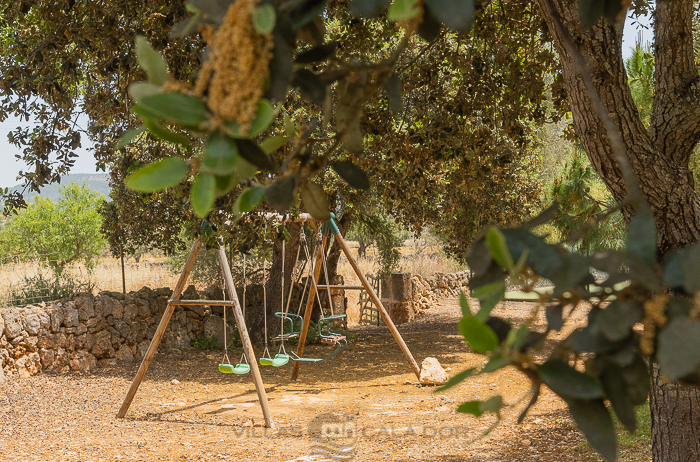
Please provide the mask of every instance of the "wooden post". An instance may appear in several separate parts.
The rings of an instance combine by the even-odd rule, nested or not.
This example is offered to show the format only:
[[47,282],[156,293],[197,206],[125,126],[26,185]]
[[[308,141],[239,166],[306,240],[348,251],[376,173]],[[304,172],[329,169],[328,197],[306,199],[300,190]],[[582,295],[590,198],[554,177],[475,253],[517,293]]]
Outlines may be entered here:
[[[241,307],[236,292],[224,247],[221,245],[217,251],[217,255],[223,274],[229,298],[233,303],[233,311],[237,326],[243,346],[244,352],[250,366],[265,422],[266,428],[274,428],[272,417],[268,402],[266,393],[259,369],[256,356],[249,337]],[[224,325],[224,330],[228,327]]]
[[377,307],[384,321],[398,345],[401,349],[406,359],[413,371],[416,377],[420,379],[420,369],[392,320],[383,306],[380,300],[368,282],[355,261],[351,255],[348,247],[340,233],[335,233],[335,238],[365,289],[369,295],[372,301]]
[[122,277],[123,289],[123,293],[126,294],[125,272],[124,256],[123,251],[123,247],[120,243],[121,268]]
[[[146,372],[164,334],[176,305],[169,303],[166,308],[145,356],[117,415],[118,418],[123,418],[127,411]],[[181,295],[188,278],[190,272],[195,262],[196,258],[201,246],[201,240],[197,239],[194,243],[173,293],[171,299],[177,300]]]
[[[309,291],[308,297],[303,319],[302,329],[299,335],[299,340],[296,353],[299,358],[303,356],[304,347],[316,294],[316,284],[311,284]],[[317,282],[319,281],[320,273],[322,267],[323,251],[327,243],[327,236],[323,236],[322,245],[318,250],[314,268],[313,279]],[[293,381],[297,380],[300,364],[298,361],[294,361],[291,379]],[[318,228],[314,225],[314,231]]]

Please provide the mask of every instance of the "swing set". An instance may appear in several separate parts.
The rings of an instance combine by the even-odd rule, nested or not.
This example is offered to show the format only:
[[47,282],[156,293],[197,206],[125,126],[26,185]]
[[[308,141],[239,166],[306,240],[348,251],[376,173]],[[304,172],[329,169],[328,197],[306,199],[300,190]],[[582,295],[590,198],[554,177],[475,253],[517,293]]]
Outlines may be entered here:
[[[264,385],[258,365],[280,367],[292,361],[293,365],[291,380],[297,380],[301,363],[318,363],[331,359],[346,348],[349,343],[344,335],[332,331],[331,322],[346,318],[346,314],[334,314],[325,255],[329,235],[333,235],[401,350],[415,375],[419,378],[420,369],[393,322],[372,287],[367,281],[350,252],[334,221],[334,216],[319,229],[316,221],[308,214],[301,214],[293,219],[270,213],[264,216],[269,219],[276,219],[285,222],[310,222],[317,234],[316,254],[312,264],[308,266],[308,275],[301,295],[299,307],[296,314],[290,312],[292,287],[288,292],[286,305],[284,301],[284,266],[285,242],[282,240],[282,310],[274,313],[280,320],[280,333],[272,339],[280,342],[278,353],[272,357],[268,347],[267,322],[267,299],[263,284],[263,300],[265,335],[264,353],[257,361],[245,324],[245,316],[237,297],[236,291],[224,247],[220,246],[216,251],[218,261],[223,273],[224,300],[179,300],[202,244],[201,238],[195,240],[173,293],[144,358],[118,413],[117,418],[124,418],[154,356],[176,306],[191,305],[223,306],[224,312],[224,357],[218,368],[221,373],[241,375],[252,374],[266,426],[270,429],[274,426]],[[304,346],[309,328],[313,306],[316,299],[321,306],[319,291],[322,287],[326,289],[331,314],[325,317],[322,308],[318,326],[318,332],[322,343],[335,346],[334,350],[322,358],[304,357]],[[236,365],[232,364],[228,356],[226,307],[231,307],[243,347],[241,359]],[[300,278],[312,258],[304,232],[300,233],[300,245],[296,255],[295,268],[298,262],[302,246],[305,252],[306,261],[299,274]],[[296,351],[286,349],[285,342],[293,338],[299,339]],[[244,253],[243,304],[245,308],[246,282],[246,257]],[[324,287],[318,284],[321,270],[323,270],[327,283]],[[301,309],[307,289],[306,305],[303,315]],[[263,258],[263,281],[265,277],[265,262]]]

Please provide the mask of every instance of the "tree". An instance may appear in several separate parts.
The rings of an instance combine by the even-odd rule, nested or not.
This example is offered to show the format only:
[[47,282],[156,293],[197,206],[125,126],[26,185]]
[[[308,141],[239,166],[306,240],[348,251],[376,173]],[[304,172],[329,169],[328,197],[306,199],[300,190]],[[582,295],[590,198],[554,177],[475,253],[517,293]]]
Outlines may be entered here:
[[[628,86],[624,63],[621,56],[621,27],[604,20],[592,20],[586,15],[594,10],[593,2],[578,2],[571,0],[538,0],[561,60],[565,87],[569,96],[575,129],[591,162],[617,201],[622,202],[628,193],[629,177],[625,180],[624,161],[616,155],[621,151],[626,153],[630,167],[653,213],[658,231],[658,257],[697,241],[700,236],[700,196],[695,192],[692,175],[688,168],[693,149],[700,138],[700,113],[698,104],[700,79],[695,61],[692,36],[694,3],[689,0],[656,3],[654,7],[654,101],[648,129],[642,122]],[[696,416],[700,410],[700,396],[696,389],[688,389],[675,382],[665,384],[655,375],[652,396],[653,460],[692,460],[699,453]],[[603,107],[597,110],[593,95],[579,69],[576,53],[580,53]],[[605,114],[609,114],[613,132],[619,133],[619,142],[606,129]],[[628,204],[622,211],[628,222],[634,209]],[[619,11],[617,6],[611,16]]]
[[97,210],[103,201],[102,195],[93,191],[84,183],[81,187],[75,183],[59,188],[61,196],[57,202],[39,196],[24,210],[8,219],[6,224],[0,231],[0,248],[3,254],[22,260],[38,259],[45,262],[56,274],[60,274],[67,264],[77,261],[84,261],[88,269],[93,269],[96,259],[106,247],[106,243],[100,232],[101,218]]

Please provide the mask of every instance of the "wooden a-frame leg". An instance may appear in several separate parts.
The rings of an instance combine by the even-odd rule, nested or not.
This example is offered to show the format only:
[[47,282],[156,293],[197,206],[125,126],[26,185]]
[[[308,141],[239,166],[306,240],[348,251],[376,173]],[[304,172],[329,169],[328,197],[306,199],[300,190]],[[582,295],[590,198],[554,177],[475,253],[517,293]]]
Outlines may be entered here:
[[361,271],[353,257],[351,255],[346,243],[340,233],[335,233],[335,238],[365,289],[381,314],[381,316],[404,355],[409,365],[413,371],[416,377],[420,379],[420,369],[404,341],[395,325],[389,316],[387,311]]
[[[159,345],[167,327],[176,305],[169,303],[166,308],[145,356],[117,415],[118,418],[123,418],[126,414],[142,380]],[[191,270],[195,262],[198,253],[201,247],[201,239],[196,239],[192,247],[180,277],[172,295],[170,300],[179,300]]]
[[[274,428],[274,425],[264,385],[253,348],[248,333],[241,307],[236,292],[224,247],[222,245],[217,251],[218,260],[223,272],[227,293],[230,300],[234,302],[233,310],[236,323],[243,346],[244,352],[248,360],[254,381],[265,422],[266,428]],[[224,325],[224,330],[228,327]]]
[[[313,307],[316,296],[316,284],[311,284],[308,295],[307,302],[304,314],[302,328],[300,334],[296,353],[299,358],[303,356],[305,342],[310,322]],[[318,283],[321,271],[323,255],[320,250],[325,249],[327,242],[327,236],[323,236],[322,246],[319,250],[315,262],[313,278]],[[298,380],[297,379],[301,362],[295,361],[293,367],[291,378],[292,381]],[[315,231],[317,229],[315,225],[314,227]]]

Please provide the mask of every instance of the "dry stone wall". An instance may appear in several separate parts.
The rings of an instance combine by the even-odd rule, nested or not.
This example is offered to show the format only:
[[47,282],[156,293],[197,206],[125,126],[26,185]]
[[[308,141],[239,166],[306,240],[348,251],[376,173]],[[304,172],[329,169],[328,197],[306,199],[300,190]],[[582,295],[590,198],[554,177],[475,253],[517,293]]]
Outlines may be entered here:
[[413,293],[413,303],[416,314],[421,314],[440,300],[445,298],[458,296],[462,290],[469,295],[469,285],[470,272],[467,270],[456,273],[435,273],[431,278],[425,278],[419,275],[412,275]]
[[[29,306],[0,308],[0,382],[12,376],[26,377],[42,371],[85,371],[100,366],[138,360],[143,357],[166,308],[172,290],[167,288],[151,290],[145,287],[138,291],[127,294],[103,292],[96,296],[89,294],[78,294],[69,299]],[[159,352],[188,348],[192,340],[200,336],[222,333],[223,319],[210,311],[207,306],[178,306],[175,310],[159,347]],[[183,299],[219,299],[221,290],[211,289],[200,294],[191,285],[183,294]]]

